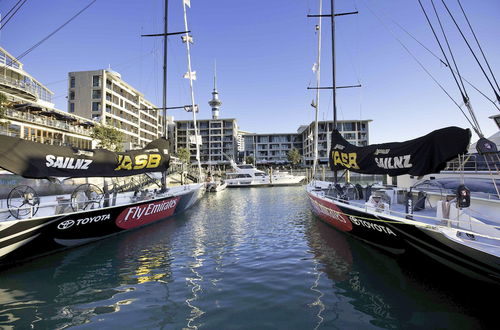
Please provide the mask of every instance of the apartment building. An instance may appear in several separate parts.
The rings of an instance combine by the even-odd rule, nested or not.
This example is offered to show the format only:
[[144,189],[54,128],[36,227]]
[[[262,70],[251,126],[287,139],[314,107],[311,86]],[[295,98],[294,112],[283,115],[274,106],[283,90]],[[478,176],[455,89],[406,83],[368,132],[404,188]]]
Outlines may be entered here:
[[[350,143],[359,146],[366,146],[369,142],[369,123],[373,120],[341,120],[337,122],[337,128],[344,138]],[[330,149],[331,137],[331,133],[333,130],[333,121],[318,121],[318,160],[320,164],[324,164],[328,163],[328,150]],[[303,161],[304,165],[312,165],[314,157],[314,135],[315,123],[312,122],[308,125],[299,127],[298,134],[301,135],[303,143]]]
[[[200,152],[200,162],[204,165],[210,165],[229,164],[229,158],[236,160],[237,156],[238,129],[237,120],[233,118],[225,119],[207,119],[197,120],[198,132],[201,139]],[[192,120],[175,121],[176,151],[180,148],[189,148],[192,162],[195,161],[196,150],[194,125]]]
[[296,148],[302,155],[302,136],[296,133],[272,133],[266,134],[248,133],[244,135],[244,158],[250,156],[255,159],[256,164],[284,164],[289,163],[288,156],[289,151]]
[[0,92],[6,96],[7,101],[5,105],[5,119],[0,127],[0,134],[12,136],[43,143],[55,145],[68,145],[81,148],[92,148],[92,141],[90,136],[94,123],[84,118],[72,115],[60,110],[55,109],[51,99],[54,93],[24,70],[23,64],[16,59],[4,49],[0,47]]
[[[308,125],[299,126],[297,133],[277,133],[265,134],[244,132],[242,135],[244,142],[243,153],[240,159],[242,160],[249,156],[253,157],[257,164],[288,164],[288,152],[292,149],[297,149],[302,156],[302,164],[308,166],[312,165],[314,154],[314,147],[313,140],[315,123],[312,122]],[[337,122],[340,133],[351,143],[360,146],[368,145],[368,124],[372,120],[366,120],[352,121],[346,120]],[[330,147],[331,132],[333,128],[333,121],[320,121],[318,124],[318,155],[320,163],[328,163],[328,151]]]
[[[125,137],[125,149],[133,149],[140,148],[149,142],[163,135],[161,110],[145,98],[143,94],[123,80],[119,73],[108,69],[101,70],[69,72],[68,101],[68,112],[105,124],[113,126],[122,132]],[[167,117],[167,128],[172,133],[174,125],[172,117]]]

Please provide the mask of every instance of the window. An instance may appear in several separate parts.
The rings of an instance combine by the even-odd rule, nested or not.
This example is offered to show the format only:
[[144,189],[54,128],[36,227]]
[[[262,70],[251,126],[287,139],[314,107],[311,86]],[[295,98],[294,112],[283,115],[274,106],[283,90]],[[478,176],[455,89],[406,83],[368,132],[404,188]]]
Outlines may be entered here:
[[93,90],[92,93],[92,98],[95,99],[100,99],[101,97],[101,90]]
[[75,78],[76,77],[72,76],[70,78],[70,88],[75,88]]
[[74,91],[70,91],[69,98],[70,100],[74,100],[75,98],[75,92]]
[[75,104],[72,102],[70,102],[69,105],[69,112],[72,113],[75,111]]
[[92,111],[100,111],[101,104],[98,102],[92,102]]
[[95,74],[92,78],[92,86],[95,87],[99,87],[100,85],[100,76],[96,75]]

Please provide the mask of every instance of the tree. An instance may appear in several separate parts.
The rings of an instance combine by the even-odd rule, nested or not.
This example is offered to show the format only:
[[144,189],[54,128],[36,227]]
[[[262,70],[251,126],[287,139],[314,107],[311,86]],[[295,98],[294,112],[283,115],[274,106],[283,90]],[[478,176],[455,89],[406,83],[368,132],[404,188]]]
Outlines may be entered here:
[[90,136],[94,139],[99,141],[97,147],[114,151],[123,151],[124,134],[116,128],[106,125],[99,124],[94,127],[93,131]]
[[180,159],[182,163],[188,164],[190,163],[190,159],[191,155],[189,149],[185,148],[179,148],[177,154],[178,158]]
[[247,156],[245,159],[245,163],[248,164],[254,164],[254,158],[251,156]]
[[287,157],[288,159],[294,166],[301,162],[301,157],[300,153],[298,149],[292,148],[288,153]]

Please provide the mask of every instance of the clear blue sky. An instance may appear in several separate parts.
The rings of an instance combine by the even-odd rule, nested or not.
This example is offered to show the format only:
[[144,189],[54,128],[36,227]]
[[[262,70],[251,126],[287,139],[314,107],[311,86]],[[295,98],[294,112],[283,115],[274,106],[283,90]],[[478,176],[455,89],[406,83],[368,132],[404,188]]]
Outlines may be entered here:
[[[310,123],[314,118],[310,104],[315,92],[306,88],[315,84],[311,69],[316,57],[315,18],[306,18],[307,14],[317,14],[318,0],[192,0],[187,19],[196,43],[192,46],[192,60],[198,79],[195,83],[195,98],[201,109],[200,118],[209,118],[211,114],[207,102],[211,98],[214,62],[217,62],[218,89],[223,103],[220,116],[224,118],[237,118],[241,129],[261,133],[295,132],[299,125]],[[459,110],[406,52],[386,28],[394,32],[411,51],[456,99],[461,99],[447,69],[425,50],[394,25],[394,20],[436,53],[440,53],[416,1],[386,0],[336,0],[337,12],[359,10],[359,15],[337,17],[337,85],[363,84],[362,88],[338,91],[339,119],[372,119],[370,135],[372,143],[410,139],[444,126],[452,125],[470,127]],[[162,61],[161,38],[142,38],[140,34],[159,33],[163,31],[163,0],[97,0],[89,9],[28,55],[21,59],[27,71],[55,92],[53,101],[58,109],[67,110],[67,72],[110,68],[121,73],[124,80],[145,94],[148,99],[161,107]],[[18,56],[49,34],[86,5],[91,0],[64,0],[32,1],[27,2],[0,32],[0,44],[14,56]],[[500,0],[461,0],[495,74],[500,74],[499,14]],[[179,36],[171,36],[169,40],[168,107],[190,103],[188,81],[181,76],[187,71],[186,52]],[[493,98],[493,93],[446,16],[446,21],[463,76]],[[469,88],[472,101],[483,130],[488,137],[496,131],[495,124],[487,117],[498,113],[495,107]],[[331,85],[331,49],[329,20],[324,18],[322,70],[322,86]],[[170,0],[169,31],[183,31],[182,0]],[[332,119],[331,91],[321,91],[320,118]],[[4,15],[18,0],[1,0],[0,12]],[[179,110],[170,113],[177,119],[189,119],[190,115]],[[456,0],[446,0],[452,8],[456,8]],[[325,12],[330,10],[329,1],[324,1]]]

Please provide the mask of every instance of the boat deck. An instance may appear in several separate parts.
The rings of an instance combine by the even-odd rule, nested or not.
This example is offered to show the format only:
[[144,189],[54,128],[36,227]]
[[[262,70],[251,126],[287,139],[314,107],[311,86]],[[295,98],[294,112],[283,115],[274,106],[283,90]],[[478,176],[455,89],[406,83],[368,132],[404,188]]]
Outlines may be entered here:
[[[138,193],[130,191],[119,193],[115,195],[111,194],[107,197],[103,195],[100,201],[92,202],[88,205],[89,200],[77,201],[72,203],[71,198],[71,194],[40,196],[38,207],[27,204],[23,205],[23,201],[19,199],[11,201],[11,205],[17,206],[9,209],[9,204],[7,199],[0,199],[0,222],[16,220],[20,219],[41,218],[55,215],[56,214],[67,214],[83,212],[92,209],[97,209],[104,208],[106,203],[111,207],[133,203],[139,201],[145,201],[172,196],[176,196],[190,191],[195,186],[199,186],[199,184],[169,187],[168,191],[164,193],[160,193],[152,189],[146,189]],[[12,209],[18,216],[17,218],[11,213]],[[82,203],[86,207],[81,207]]]
[[[412,214],[406,213],[406,205],[397,201],[397,198],[390,198],[391,192],[384,188],[379,190],[387,194],[384,207],[378,208],[374,207],[364,199],[340,199],[330,187],[326,188],[319,185],[309,189],[309,192],[315,194],[317,197],[330,200],[340,206],[366,214],[373,215],[381,220],[386,222],[392,220],[410,225],[418,226],[425,230],[439,233],[458,243],[477,249],[481,250],[500,257],[500,215],[494,218],[488,218],[476,216],[472,216],[468,213],[476,214],[481,212],[474,209],[458,209],[453,202],[446,205],[449,211],[447,215],[443,215],[442,206],[442,202],[431,196],[424,201],[422,209],[414,210]],[[398,196],[396,187],[392,193],[392,197]]]

